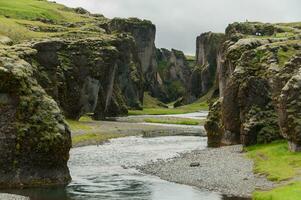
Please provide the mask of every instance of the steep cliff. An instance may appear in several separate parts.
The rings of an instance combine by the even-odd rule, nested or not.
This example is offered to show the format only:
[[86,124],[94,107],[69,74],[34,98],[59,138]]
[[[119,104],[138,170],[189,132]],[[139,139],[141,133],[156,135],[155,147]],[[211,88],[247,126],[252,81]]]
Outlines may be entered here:
[[188,85],[191,74],[191,67],[183,52],[173,49],[170,51],[166,49],[158,49],[156,58],[158,65],[158,79],[161,86],[165,90],[166,96],[164,100],[167,102],[171,102],[176,100],[184,95],[187,90],[189,85]]
[[124,19],[118,18],[113,18],[108,24],[108,28],[109,32],[123,32],[130,33],[134,37],[137,47],[138,51],[138,55],[141,62],[143,75],[145,82],[144,86],[146,91],[150,92],[152,96],[156,97],[162,100],[166,99],[166,94],[160,83],[160,79],[158,76],[158,66],[156,58],[156,48],[155,44],[156,28],[154,24],[147,20],[142,20],[135,18]]
[[218,88],[213,88],[216,84],[217,59],[218,52],[220,47],[225,40],[226,39],[225,34],[208,32],[204,33],[197,37],[196,44],[196,61],[194,69],[193,69],[191,77],[189,81],[189,85],[188,90],[185,96],[184,101],[186,103],[190,103],[196,100],[207,93],[210,89],[214,90]]
[[[63,116],[73,119],[78,119],[86,113],[93,113],[94,119],[102,119],[108,116],[114,116],[127,114],[127,108],[133,108],[140,109],[142,105],[144,88],[142,67],[137,45],[132,35],[124,32],[120,33],[112,33],[107,30],[110,20],[105,18],[101,15],[94,15],[81,8],[71,9],[53,2],[29,0],[17,2],[11,1],[0,7],[1,13],[6,16],[0,16],[1,25],[0,36],[0,109],[1,113],[0,122],[0,148],[2,152],[0,158],[0,188],[7,188],[58,185],[67,185],[71,179],[67,165],[71,144],[70,131]],[[12,8],[17,8],[19,6],[23,8],[12,12]],[[39,7],[39,12],[33,11]],[[23,9],[27,9],[24,16]]]
[[94,119],[102,119],[108,116],[114,116],[127,114],[127,106],[134,108],[140,108],[143,96],[143,84],[140,64],[135,49],[135,44],[131,37],[124,35],[122,36],[118,35],[116,36],[109,36],[103,37],[72,40],[68,39],[57,39],[47,40],[30,44],[32,48],[37,50],[37,55],[25,58],[40,70],[36,75],[38,80],[41,85],[47,92],[51,96],[56,100],[67,118],[74,119],[78,119],[83,115],[87,113],[94,113]]
[[[288,139],[292,151],[299,151],[300,149],[299,115],[299,101],[297,92],[299,81],[301,39],[301,32],[300,27],[295,24],[271,24],[253,23],[248,22],[230,24],[226,30],[227,41],[221,47],[220,53],[217,57],[218,72],[217,76],[219,84],[220,98],[220,108],[216,109],[217,102],[211,106],[209,117],[205,127],[208,131],[209,144],[228,145],[241,143],[245,145],[252,145],[258,143],[266,143],[279,138],[284,137]],[[218,134],[219,142],[215,141]]]
[[36,68],[18,57],[22,54],[30,55],[35,53],[34,49],[26,48],[4,48],[0,50],[0,110],[1,114],[0,119],[0,147],[1,151],[0,160],[0,188],[24,187],[28,187],[44,185],[66,185],[71,180],[67,164],[69,157],[69,150],[71,146],[70,131],[57,104],[44,90],[35,79],[34,74],[38,72]]

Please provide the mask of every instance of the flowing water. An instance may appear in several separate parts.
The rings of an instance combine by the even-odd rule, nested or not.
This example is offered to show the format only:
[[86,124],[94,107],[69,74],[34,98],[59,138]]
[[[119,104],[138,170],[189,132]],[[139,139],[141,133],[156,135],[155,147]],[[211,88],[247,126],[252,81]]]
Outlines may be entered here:
[[29,189],[18,191],[7,191],[10,192],[30,196],[32,200],[227,200],[242,200],[238,198],[226,198],[216,193],[198,189],[193,187],[167,182],[153,176],[143,174],[134,169],[132,166],[144,164],[153,160],[163,159],[167,159],[175,156],[182,152],[198,149],[204,149],[206,146],[206,138],[196,137],[186,137],[178,136],[176,137],[163,137],[153,138],[131,137],[115,139],[109,143],[99,146],[90,146],[71,149],[70,156],[69,167],[73,179],[69,186],[65,189],[60,189],[56,188],[50,189],[43,188],[37,189]]

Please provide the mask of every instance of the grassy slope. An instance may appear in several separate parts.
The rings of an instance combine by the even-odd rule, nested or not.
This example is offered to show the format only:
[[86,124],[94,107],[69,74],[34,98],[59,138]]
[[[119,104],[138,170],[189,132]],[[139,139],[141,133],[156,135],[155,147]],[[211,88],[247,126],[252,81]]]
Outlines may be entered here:
[[202,110],[208,110],[208,104],[205,102],[198,102],[191,104],[176,108],[146,108],[142,110],[131,110],[129,111],[129,115],[160,115],[177,114],[181,114],[195,112]]
[[189,119],[180,119],[182,118],[176,119],[178,118],[170,119],[166,119],[162,118],[164,119],[156,118],[147,118],[143,120],[148,123],[156,123],[167,124],[171,124],[188,125],[204,125],[204,121],[206,120]]
[[[0,36],[7,36],[13,40],[15,44],[23,41],[34,38],[40,38],[52,36],[56,36],[67,33],[70,31],[77,31],[80,29],[75,27],[73,28],[63,26],[64,23],[88,22],[92,22],[94,18],[83,15],[77,14],[71,9],[59,4],[47,2],[46,0],[0,0]],[[39,22],[37,18],[52,20],[53,24]],[[42,31],[34,31],[28,27],[42,27]],[[46,31],[50,29],[56,29],[60,31]]]
[[263,145],[258,145],[247,148],[248,156],[254,160],[255,164],[255,172],[261,174],[267,175],[268,179],[283,184],[283,186],[274,189],[270,191],[258,191],[254,193],[254,200],[301,200],[301,153],[293,153],[288,151],[287,141],[278,141],[271,144]]
[[80,134],[76,134],[72,136],[72,146],[74,147],[79,146],[84,143],[92,141],[91,142],[94,144],[99,144],[107,141],[110,139],[128,136],[131,136],[132,134],[127,135],[123,135],[115,133],[108,133],[103,130],[99,129],[99,128],[96,123],[102,123],[100,122],[91,123],[94,121],[90,118],[91,117],[85,116],[78,121],[71,120],[67,120],[72,132],[83,132]]
[[176,108],[166,108],[167,105],[166,105],[155,98],[151,97],[149,94],[145,93],[144,100],[144,109],[142,110],[131,110],[129,111],[129,115],[159,115],[178,114],[182,114],[187,113],[196,112],[200,110],[208,110],[208,104],[206,103],[207,99],[206,97],[200,99],[194,103]]
[[75,22],[82,21],[85,19],[79,15],[75,13],[70,9],[62,5],[54,3],[47,2],[46,0],[16,0],[10,1],[4,0],[0,0],[0,15],[7,16],[11,18],[18,19],[34,20],[38,18],[43,18],[50,19],[56,22],[63,22],[61,21],[70,22]]
[[151,96],[149,93],[145,92],[144,94],[144,98],[143,102],[144,100],[143,104],[144,102],[143,108],[163,108],[168,106],[166,105],[157,99]]

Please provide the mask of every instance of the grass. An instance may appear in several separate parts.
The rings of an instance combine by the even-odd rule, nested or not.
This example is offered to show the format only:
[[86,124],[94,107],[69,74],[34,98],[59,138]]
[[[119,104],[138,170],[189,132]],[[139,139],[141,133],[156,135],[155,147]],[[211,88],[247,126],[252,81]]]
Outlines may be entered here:
[[83,21],[87,20],[87,19],[78,14],[77,14],[70,9],[60,4],[52,3],[45,0],[8,0],[10,1],[4,0],[0,0],[0,15],[16,19],[35,20],[38,18],[44,18],[52,20],[55,22],[74,22]]
[[[12,39],[14,43],[17,43],[35,38],[42,38],[54,36],[58,36],[74,31],[80,31],[79,27],[74,28],[61,26],[62,24],[69,23],[84,22],[88,24],[95,22],[95,18],[82,15],[75,13],[73,9],[68,8],[63,5],[49,2],[45,0],[0,0],[0,35],[6,36]],[[37,20],[40,19],[46,19],[51,20],[54,24],[48,23],[44,23]],[[38,31],[34,31],[27,27],[35,27]],[[50,30],[58,30],[56,32]]]
[[288,61],[289,61],[296,52],[295,50],[289,49],[286,51],[285,51],[281,49],[281,50],[278,51],[279,64],[282,66]]
[[144,95],[144,99],[143,103],[144,103],[143,107],[146,108],[163,108],[168,106],[166,105],[157,99],[151,96],[149,93],[145,92]]
[[94,133],[85,133],[87,134],[77,135],[72,137],[72,146],[77,146],[82,143],[92,141],[98,144],[101,143],[108,141],[110,139],[112,139],[122,137],[120,134],[114,134]]
[[80,121],[70,120],[69,119],[65,121],[69,122],[68,123],[72,131],[88,131],[94,129],[88,124],[86,124]]
[[278,181],[276,182],[287,180],[300,175],[301,169],[301,153],[293,153],[288,150],[288,145],[286,141],[278,141],[271,144],[263,145],[258,145],[247,148],[248,156],[255,161],[255,172],[258,173],[267,175],[267,178],[272,181]]
[[147,118],[143,120],[148,123],[154,123],[167,124],[171,124],[188,125],[200,125],[204,124],[204,121],[200,120],[192,119],[175,119],[177,118],[171,119],[167,119],[151,118]]
[[253,195],[253,200],[300,200],[301,198],[301,182],[298,182],[290,184],[280,187],[270,191],[259,192],[255,192]]
[[283,186],[274,189],[269,191],[256,191],[253,195],[254,200],[301,200],[301,173],[301,153],[293,153],[288,150],[288,146],[287,141],[279,141],[269,144],[261,145],[257,145],[250,147],[246,148],[248,157],[254,160],[255,168],[255,172],[257,173],[266,175],[269,180],[274,181],[279,183],[281,182]]
[[200,111],[201,110],[208,110],[208,104],[205,102],[197,102],[195,103],[183,106],[176,108],[146,108],[142,110],[131,110],[129,111],[129,115],[161,115],[178,114],[182,114]]

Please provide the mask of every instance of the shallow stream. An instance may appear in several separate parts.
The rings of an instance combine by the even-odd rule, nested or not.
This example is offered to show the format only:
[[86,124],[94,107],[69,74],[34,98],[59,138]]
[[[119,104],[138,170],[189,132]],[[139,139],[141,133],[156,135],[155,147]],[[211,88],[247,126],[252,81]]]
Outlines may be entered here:
[[228,198],[216,193],[198,189],[193,187],[167,182],[156,177],[140,173],[131,166],[140,165],[160,159],[167,159],[178,155],[179,153],[196,149],[202,149],[206,148],[206,138],[198,137],[189,137],[177,136],[175,137],[163,137],[153,138],[131,137],[115,139],[109,143],[99,146],[90,146],[71,149],[70,156],[69,167],[73,179],[69,186],[65,189],[41,189],[29,189],[9,192],[30,196],[32,200],[128,200],[242,200],[239,198]]

